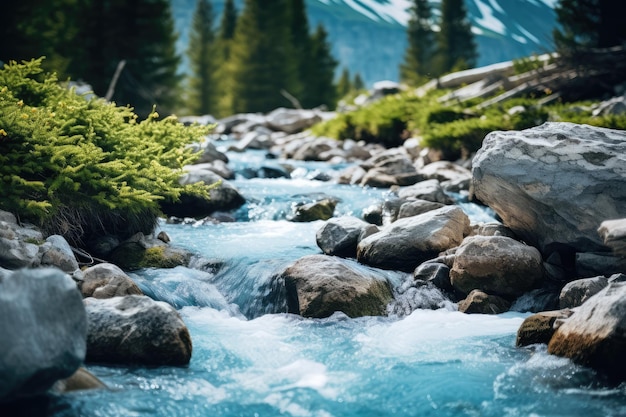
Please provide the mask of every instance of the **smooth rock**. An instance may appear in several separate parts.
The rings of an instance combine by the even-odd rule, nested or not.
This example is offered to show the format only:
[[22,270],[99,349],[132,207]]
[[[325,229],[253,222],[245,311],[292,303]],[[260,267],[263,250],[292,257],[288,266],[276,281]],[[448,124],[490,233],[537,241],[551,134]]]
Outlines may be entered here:
[[521,347],[536,344],[548,344],[555,331],[555,323],[557,319],[565,319],[572,315],[572,310],[563,310],[545,311],[534,314],[526,318],[518,330],[516,338],[516,346]]
[[67,273],[72,273],[80,268],[73,251],[71,247],[64,237],[59,235],[53,235],[46,238],[46,243],[40,247],[41,259],[41,265],[43,266],[56,267]]
[[471,236],[464,240],[455,253],[453,266],[450,272],[451,285],[461,293],[468,294],[475,288],[491,294],[506,297],[516,297],[531,289],[543,276],[541,255],[537,249],[503,236]]
[[41,268],[42,269],[19,270],[9,274],[0,275],[0,379],[0,402],[39,395],[47,391],[57,380],[70,377],[82,363],[85,357],[87,320],[80,293],[74,282],[68,275],[57,269]]
[[399,270],[409,272],[413,271],[419,264],[435,257],[441,252],[459,245],[469,232],[469,220],[461,208],[454,206],[445,206],[445,207],[415,216],[402,219],[382,228],[380,232],[367,237],[358,244],[357,251],[357,258],[359,262],[379,268]]
[[399,198],[408,200],[409,199],[420,199],[440,203],[446,205],[453,204],[454,201],[448,196],[444,192],[438,180],[433,179],[429,180],[426,180],[407,187],[399,187],[398,194]]
[[232,184],[212,171],[207,169],[198,169],[188,166],[189,172],[183,175],[179,181],[183,185],[203,182],[208,185],[214,185],[209,192],[209,199],[204,198],[186,193],[182,193],[178,202],[161,202],[161,208],[166,215],[184,218],[185,217],[194,217],[198,218],[205,217],[216,211],[226,211],[237,208],[245,203],[245,199]]
[[561,309],[578,307],[588,299],[602,290],[609,284],[608,278],[602,276],[577,280],[567,283],[561,290],[559,298],[559,305]]
[[458,311],[469,314],[500,314],[509,310],[511,303],[505,299],[501,297],[493,295],[490,295],[480,290],[472,290],[463,301],[462,299],[458,304]]
[[426,179],[435,179],[441,182],[448,181],[464,181],[469,180],[473,177],[471,171],[459,165],[449,161],[436,161],[422,167],[419,171]]
[[61,393],[94,389],[105,389],[108,387],[102,381],[86,369],[81,367],[76,370],[76,372],[69,377],[65,379],[60,380],[55,383],[52,389],[54,392]]
[[340,311],[351,317],[384,315],[386,310],[386,306],[392,298],[390,287],[387,281],[376,271],[349,260],[323,255],[309,255],[298,260],[285,269],[281,275],[285,282],[287,297],[288,311],[306,317],[324,318]]
[[415,200],[404,202],[400,207],[397,216],[398,219],[417,215],[440,208],[445,205],[440,203],[419,199]]
[[84,302],[88,317],[87,360],[91,362],[122,364],[166,365],[185,365],[189,363],[192,352],[192,343],[189,332],[177,311],[167,303],[155,301],[146,296],[130,295],[105,299],[86,298]]
[[377,227],[360,219],[350,216],[343,216],[330,219],[316,232],[316,243],[325,254],[343,257],[356,257],[356,249],[360,239],[378,231]]
[[298,222],[308,222],[318,220],[328,220],[333,216],[337,201],[330,198],[326,198],[319,201],[296,206],[294,215],[291,219],[291,221]]
[[83,298],[92,297],[101,299],[129,295],[144,295],[141,290],[128,275],[121,270],[118,266],[108,263],[101,263],[88,268],[83,271],[83,281],[80,287]]
[[288,133],[294,133],[299,132],[310,127],[314,124],[322,120],[321,116],[317,112],[313,110],[278,108],[266,115],[266,123],[270,128]]
[[449,276],[450,269],[445,263],[436,262],[433,260],[421,264],[414,270],[413,275],[415,280],[422,280],[426,282],[430,282],[442,290],[449,292],[453,291]]

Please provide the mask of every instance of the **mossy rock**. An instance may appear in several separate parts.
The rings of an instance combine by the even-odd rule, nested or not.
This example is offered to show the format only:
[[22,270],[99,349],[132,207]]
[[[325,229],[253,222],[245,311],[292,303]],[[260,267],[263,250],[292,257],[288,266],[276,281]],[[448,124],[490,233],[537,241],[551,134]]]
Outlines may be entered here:
[[164,245],[145,248],[140,244],[136,242],[128,242],[122,244],[113,251],[111,255],[111,262],[124,270],[134,270],[144,268],[173,268],[177,266],[184,266],[188,264],[191,257],[191,254],[185,250]]
[[295,222],[309,222],[319,220],[327,220],[333,217],[334,211],[337,204],[336,200],[328,198],[322,200],[307,204],[300,205],[295,208],[295,214],[291,220]]

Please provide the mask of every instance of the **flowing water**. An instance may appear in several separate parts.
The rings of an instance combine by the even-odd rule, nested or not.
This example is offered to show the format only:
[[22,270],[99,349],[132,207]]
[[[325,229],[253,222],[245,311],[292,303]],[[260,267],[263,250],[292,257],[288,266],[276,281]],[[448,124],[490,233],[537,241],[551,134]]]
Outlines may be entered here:
[[[334,184],[309,179],[342,167],[292,161],[292,179],[246,178],[240,175],[232,182],[248,200],[235,214],[236,222],[213,224],[161,224],[174,243],[201,255],[197,269],[183,268],[142,270],[130,275],[149,296],[176,306],[188,326],[193,340],[193,355],[189,367],[121,367],[87,366],[111,388],[107,390],[86,391],[52,397],[45,413],[50,416],[197,416],[285,416],[304,417],[379,416],[535,416],[626,416],[626,386],[609,386],[594,372],[546,353],[545,347],[515,348],[515,333],[527,314],[511,312],[499,315],[463,315],[437,291],[429,289],[406,291],[410,275],[389,271],[378,271],[395,286],[398,299],[389,316],[352,319],[338,313],[327,319],[305,319],[286,313],[283,289],[269,278],[289,263],[305,255],[321,253],[315,242],[315,234],[323,222],[295,223],[287,220],[295,204],[325,194],[339,199],[335,215],[360,215],[363,209],[388,197],[386,191]],[[231,155],[231,166],[238,172],[281,162],[265,159],[260,151]],[[465,202],[462,206],[474,221],[490,220],[490,212]],[[435,303],[437,310],[421,310],[418,306]]]

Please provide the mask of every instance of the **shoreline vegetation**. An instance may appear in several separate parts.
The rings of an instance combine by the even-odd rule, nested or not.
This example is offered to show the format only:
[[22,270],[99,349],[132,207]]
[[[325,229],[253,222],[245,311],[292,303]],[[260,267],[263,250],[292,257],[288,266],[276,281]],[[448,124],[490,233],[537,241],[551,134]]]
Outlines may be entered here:
[[208,187],[203,184],[180,185],[178,181],[185,165],[194,161],[199,155],[186,145],[201,141],[211,130],[206,126],[183,126],[174,115],[161,119],[155,109],[141,122],[130,107],[121,107],[98,98],[84,96],[57,80],[54,74],[45,73],[41,67],[43,57],[35,60],[7,64],[0,72],[0,189],[3,209],[14,213],[22,221],[38,225],[48,234],[60,234],[74,246],[83,246],[84,242],[99,235],[115,235],[125,239],[138,232],[151,233],[160,214],[159,203],[176,201],[182,192],[208,198]]

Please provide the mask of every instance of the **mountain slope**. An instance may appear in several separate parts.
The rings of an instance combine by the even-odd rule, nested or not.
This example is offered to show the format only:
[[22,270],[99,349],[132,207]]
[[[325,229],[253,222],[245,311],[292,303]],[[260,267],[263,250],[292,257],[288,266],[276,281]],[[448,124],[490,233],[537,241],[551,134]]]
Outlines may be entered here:
[[[352,74],[360,73],[367,85],[385,79],[397,81],[399,74],[398,68],[406,48],[406,27],[409,17],[408,9],[412,1],[406,0],[306,0],[311,29],[320,23],[327,28],[335,57],[340,61],[340,67],[347,67]],[[552,51],[552,32],[557,23],[553,7],[557,0],[465,0],[479,52],[478,66]],[[196,0],[171,0],[177,28],[181,36],[178,45],[180,52],[184,53],[188,31]],[[220,17],[223,6],[223,0],[215,0],[213,4],[216,16]],[[440,0],[431,0],[434,14],[438,17]],[[240,0],[236,4],[240,10],[244,2]]]

